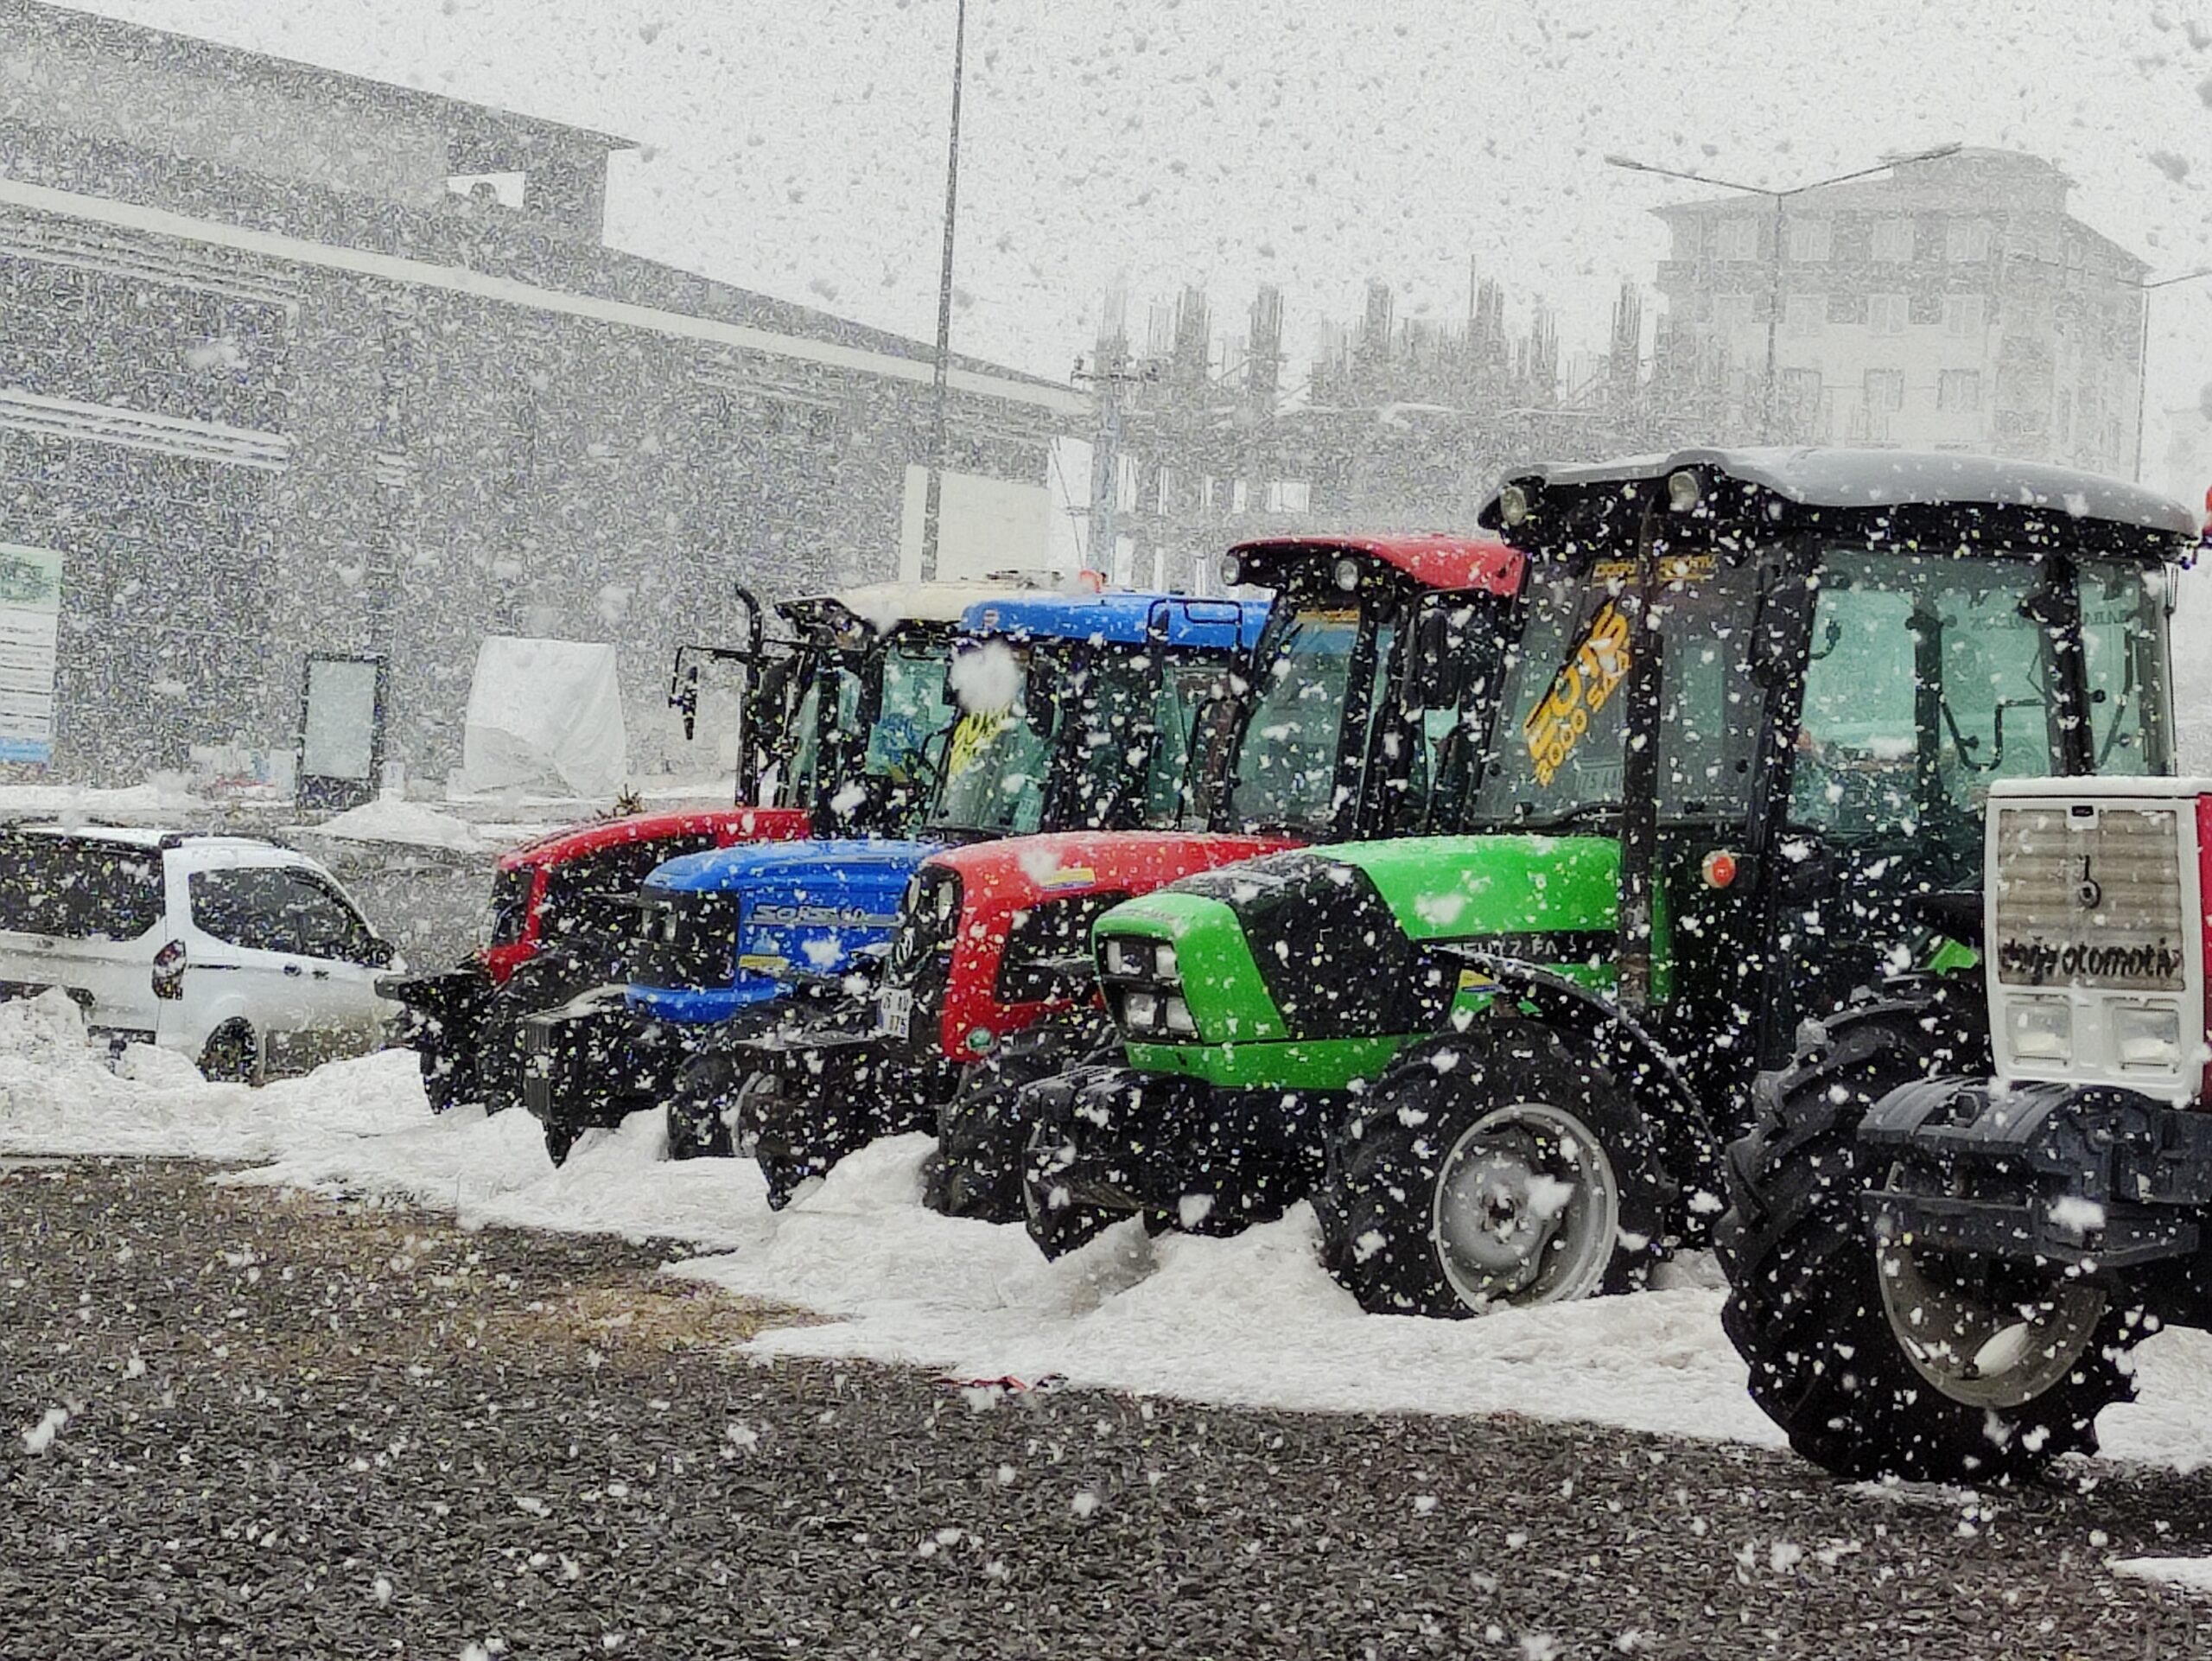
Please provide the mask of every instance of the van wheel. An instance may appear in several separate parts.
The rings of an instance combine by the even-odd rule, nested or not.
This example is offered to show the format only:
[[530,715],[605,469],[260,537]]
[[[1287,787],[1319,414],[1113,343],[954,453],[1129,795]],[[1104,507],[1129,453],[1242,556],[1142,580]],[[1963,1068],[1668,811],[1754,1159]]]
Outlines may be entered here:
[[208,1081],[252,1084],[256,1081],[258,1057],[257,1039],[251,1027],[235,1021],[218,1029],[207,1041],[200,1060],[200,1070]]

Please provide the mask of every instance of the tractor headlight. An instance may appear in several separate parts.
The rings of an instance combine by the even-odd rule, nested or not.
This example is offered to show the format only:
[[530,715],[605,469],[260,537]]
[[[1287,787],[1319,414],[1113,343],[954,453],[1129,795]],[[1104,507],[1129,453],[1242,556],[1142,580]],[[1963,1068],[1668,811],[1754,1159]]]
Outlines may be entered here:
[[1147,991],[1130,990],[1123,993],[1122,1007],[1124,1022],[1132,1031],[1145,1032],[1154,1029],[1159,1024],[1160,999],[1157,994]]
[[2012,1056],[2018,1060],[2063,1064],[2071,1062],[2071,1006],[2066,1000],[2055,998],[2015,998],[2006,1004],[2007,1045]]
[[1165,1028],[1169,1033],[1185,1037],[1197,1036],[1196,1025],[1185,1000],[1180,996],[1168,996],[1164,1001],[1161,1010]]
[[2179,1011],[2174,1007],[2120,1003],[2110,1008],[2110,1032],[2113,1059],[2120,1069],[2173,1072],[2182,1065]]
[[934,885],[933,901],[935,920],[940,930],[949,927],[953,920],[958,906],[958,885],[954,882],[939,881]]
[[1154,973],[1160,981],[1171,984],[1179,984],[1180,979],[1179,964],[1174,947],[1172,944],[1162,942],[1156,946],[1154,955]]
[[1103,957],[1104,973],[1110,977],[1135,979],[1144,978],[1149,974],[1151,964],[1151,943],[1141,939],[1116,937],[1109,939],[1103,943]]

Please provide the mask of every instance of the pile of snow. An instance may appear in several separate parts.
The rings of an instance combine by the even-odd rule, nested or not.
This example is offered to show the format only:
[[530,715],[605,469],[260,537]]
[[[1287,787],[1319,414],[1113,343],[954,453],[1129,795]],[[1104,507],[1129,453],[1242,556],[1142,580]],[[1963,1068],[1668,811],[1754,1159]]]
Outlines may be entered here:
[[2175,1586],[2191,1592],[2212,1593],[2212,1559],[2183,1557],[2113,1558],[2107,1565],[2117,1575]]
[[[671,1272],[836,1318],[829,1324],[767,1330],[750,1346],[756,1353],[874,1359],[977,1378],[1065,1376],[1073,1384],[1203,1400],[1314,1410],[1516,1413],[1778,1447],[1781,1436],[1745,1397],[1744,1369],[1718,1327],[1721,1293],[1708,1262],[1685,1263],[1659,1291],[1460,1322],[1366,1316],[1318,1265],[1308,1207],[1232,1239],[1147,1236],[1132,1220],[1055,1264],[1039,1258],[1021,1229],[936,1216],[918,1200],[925,1136],[886,1141],[852,1157],[784,1212],[769,1212],[758,1168],[741,1159],[667,1162],[659,1116],[639,1113],[617,1130],[588,1133],[563,1168],[550,1164],[536,1123],[522,1112],[429,1114],[412,1055],[389,1051],[257,1091],[207,1083],[177,1057],[133,1048],[112,1071],[85,1045],[75,1007],[54,993],[30,1003],[0,1004],[0,1154],[173,1155],[264,1164],[225,1181],[334,1192],[389,1192],[454,1212],[465,1225],[508,1225],[689,1242],[705,1254],[671,1264]],[[2108,1454],[2192,1469],[2205,1461],[2202,1426],[2212,1411],[2212,1337],[2172,1330],[2138,1351],[2143,1402],[2107,1412],[2101,1426]]]
[[309,834],[355,841],[397,843],[464,852],[477,852],[500,846],[469,822],[397,796],[383,796],[306,829]]

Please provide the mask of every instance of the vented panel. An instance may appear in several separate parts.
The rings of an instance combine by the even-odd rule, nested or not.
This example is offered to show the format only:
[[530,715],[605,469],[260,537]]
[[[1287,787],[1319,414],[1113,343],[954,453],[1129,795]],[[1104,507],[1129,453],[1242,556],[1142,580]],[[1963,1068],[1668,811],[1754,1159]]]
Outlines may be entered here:
[[2062,806],[2023,805],[1998,807],[1993,941],[2000,981],[2011,985],[2063,985],[2132,990],[2179,990],[2184,986],[2185,967],[2180,840],[2177,810],[2171,806],[2108,806],[2085,815]]

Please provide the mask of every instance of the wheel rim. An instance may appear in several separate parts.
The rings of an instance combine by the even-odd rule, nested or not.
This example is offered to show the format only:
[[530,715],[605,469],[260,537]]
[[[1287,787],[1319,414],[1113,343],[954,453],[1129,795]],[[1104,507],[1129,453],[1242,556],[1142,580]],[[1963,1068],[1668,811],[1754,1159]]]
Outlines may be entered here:
[[1486,1113],[1457,1139],[1440,1166],[1433,1191],[1432,1235],[1439,1263],[1453,1290],[1471,1310],[1503,1303],[1529,1305],[1575,1300],[1599,1289],[1617,1246],[1620,1211],[1619,1187],[1609,1157],[1596,1136],[1577,1115],[1548,1103],[1521,1102]]
[[1885,1317],[1910,1367],[1941,1394],[1966,1406],[2003,1410],[2027,1405],[2062,1381],[2085,1352],[2107,1310],[2107,1298],[2101,1288],[2082,1281],[2057,1281],[2009,1263],[1973,1260],[1949,1254],[1916,1251],[1909,1245],[1890,1241],[1876,1248],[1876,1269]]

